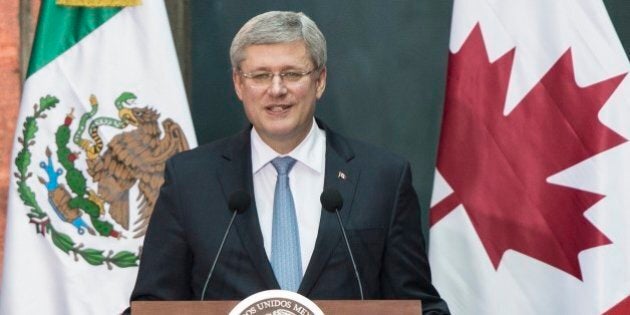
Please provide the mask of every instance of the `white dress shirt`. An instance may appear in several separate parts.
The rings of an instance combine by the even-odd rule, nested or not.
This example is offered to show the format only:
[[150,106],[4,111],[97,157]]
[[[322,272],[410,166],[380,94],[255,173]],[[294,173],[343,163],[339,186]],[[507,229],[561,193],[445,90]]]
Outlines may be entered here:
[[285,155],[279,154],[264,142],[253,127],[251,131],[251,143],[253,178],[255,200],[266,253],[271,259],[273,209],[273,205],[277,176],[277,172],[270,162],[278,156],[289,156],[297,160],[289,174],[289,183],[295,205],[301,252],[302,272],[305,272],[313,252],[318,232],[322,206],[319,199],[323,189],[325,173],[326,135],[324,131],[319,128],[314,120],[312,126],[305,139],[293,150]]

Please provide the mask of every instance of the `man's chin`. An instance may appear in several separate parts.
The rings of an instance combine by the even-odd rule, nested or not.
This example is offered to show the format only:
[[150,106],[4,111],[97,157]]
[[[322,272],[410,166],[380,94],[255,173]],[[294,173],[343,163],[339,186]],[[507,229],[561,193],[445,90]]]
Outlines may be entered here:
[[[259,134],[263,140],[267,140],[275,142],[286,142],[291,143],[296,141],[296,139],[301,141],[303,139],[297,139],[306,137],[305,132],[308,132],[308,129],[299,127],[294,124],[287,125],[289,124],[281,125],[277,124],[273,126],[266,126],[265,130],[256,129]],[[305,131],[301,129],[306,129]]]

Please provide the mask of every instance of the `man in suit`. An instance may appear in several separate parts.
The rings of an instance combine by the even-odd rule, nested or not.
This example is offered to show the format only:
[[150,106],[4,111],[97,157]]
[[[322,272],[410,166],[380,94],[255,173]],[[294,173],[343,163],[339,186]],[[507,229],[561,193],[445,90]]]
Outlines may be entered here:
[[366,299],[422,299],[424,313],[448,314],[448,308],[432,285],[421,229],[421,214],[416,194],[412,186],[409,163],[401,158],[372,146],[345,138],[314,118],[316,102],[323,94],[326,84],[326,42],[315,23],[302,13],[286,12],[267,12],[249,20],[235,36],[230,50],[234,87],[252,127],[238,134],[175,156],[167,162],[164,182],[147,232],[137,281],[131,300],[185,300],[200,299],[209,270],[232,214],[228,209],[228,198],[235,191],[244,190],[254,197],[250,207],[237,215],[204,297],[208,300],[239,300],[260,291],[279,288],[295,291],[312,299],[358,299],[360,295],[350,259],[335,214],[323,210],[319,200],[324,187],[338,189],[343,199],[341,214],[357,264]]

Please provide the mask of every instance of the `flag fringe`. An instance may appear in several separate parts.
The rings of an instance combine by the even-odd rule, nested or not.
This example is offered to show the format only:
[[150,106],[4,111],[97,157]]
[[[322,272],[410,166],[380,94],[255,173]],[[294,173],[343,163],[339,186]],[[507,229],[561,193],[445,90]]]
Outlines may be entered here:
[[92,7],[117,7],[134,6],[141,5],[142,0],[57,0],[57,5],[73,6]]

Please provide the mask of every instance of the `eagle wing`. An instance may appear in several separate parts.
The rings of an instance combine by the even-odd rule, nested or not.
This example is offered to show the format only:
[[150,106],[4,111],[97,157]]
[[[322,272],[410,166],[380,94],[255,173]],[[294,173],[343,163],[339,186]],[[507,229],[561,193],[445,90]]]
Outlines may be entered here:
[[110,204],[109,213],[113,220],[127,230],[129,229],[129,190],[136,182],[136,168],[133,163],[139,152],[145,151],[141,142],[129,133],[124,133],[114,137],[108,145],[108,148],[101,159],[88,160],[89,169],[94,181],[98,182],[98,195],[106,202]]
[[139,202],[139,217],[134,223],[134,238],[142,237],[146,232],[149,220],[159,193],[159,190],[164,181],[163,177],[165,164],[166,160],[176,153],[184,151],[189,148],[187,140],[183,131],[179,125],[170,119],[165,119],[162,124],[164,131],[164,138],[160,140],[159,145],[152,150],[143,152],[139,160],[137,177],[139,180],[138,186],[140,193],[138,197]]

